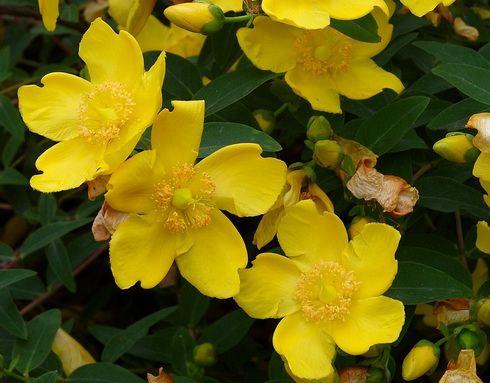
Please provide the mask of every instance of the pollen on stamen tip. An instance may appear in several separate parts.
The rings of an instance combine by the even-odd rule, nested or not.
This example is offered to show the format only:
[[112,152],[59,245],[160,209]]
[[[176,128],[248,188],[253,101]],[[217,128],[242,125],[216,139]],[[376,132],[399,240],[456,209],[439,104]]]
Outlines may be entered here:
[[121,83],[109,82],[97,86],[91,92],[87,93],[82,96],[82,102],[77,109],[79,129],[79,136],[83,138],[92,144],[101,145],[105,145],[111,140],[118,137],[121,131],[129,121],[135,105],[132,95],[125,88]]
[[[306,320],[319,323],[336,319],[344,320],[349,313],[349,309],[353,294],[361,282],[356,281],[353,271],[347,271],[339,264],[335,262],[320,261],[308,272],[303,273],[296,286],[295,297],[301,305],[301,310]],[[334,291],[332,300],[327,303],[321,299],[322,288]]]

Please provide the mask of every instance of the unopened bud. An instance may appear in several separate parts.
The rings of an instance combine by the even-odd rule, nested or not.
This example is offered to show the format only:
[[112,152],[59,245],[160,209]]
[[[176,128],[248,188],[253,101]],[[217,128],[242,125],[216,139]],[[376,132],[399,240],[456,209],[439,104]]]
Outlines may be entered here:
[[371,366],[368,371],[368,375],[365,381],[365,383],[387,383],[387,378],[385,372],[379,368],[373,367]]
[[[352,221],[349,227],[348,231],[350,239],[352,239],[358,235],[364,228],[367,223],[376,222],[374,219],[368,216],[356,216]],[[371,347],[368,352],[373,351],[371,352],[375,352],[375,349],[371,350]],[[364,356],[371,357],[376,356],[374,355],[367,356],[365,353]]]
[[414,380],[426,374],[430,374],[437,366],[440,354],[440,349],[431,342],[427,340],[421,340],[415,345],[405,358],[402,365],[402,375],[404,380],[409,381]]
[[202,366],[209,366],[214,365],[217,361],[217,353],[215,348],[213,344],[208,342],[196,346],[194,349],[193,358],[195,362]]
[[474,350],[475,356],[480,355],[484,348],[487,342],[487,337],[485,332],[481,328],[476,325],[472,324],[468,324],[458,327],[454,332],[455,336],[455,346],[460,350],[466,349],[470,349]]
[[480,152],[472,143],[474,136],[467,134],[453,134],[455,135],[450,135],[436,142],[433,147],[435,152],[447,160],[458,163],[469,163],[475,161]]
[[307,138],[314,143],[321,140],[325,140],[330,138],[333,132],[333,131],[329,122],[324,116],[314,116],[310,118],[307,128]]
[[276,117],[272,111],[263,109],[258,109],[253,112],[253,115],[259,126],[262,131],[268,134],[272,133],[275,127],[276,121]]
[[314,159],[316,163],[323,167],[328,168],[336,168],[341,160],[340,155],[341,149],[338,143],[332,140],[320,140],[315,143],[314,150]]
[[224,24],[224,15],[222,9],[216,5],[202,2],[194,2],[190,3],[183,3],[171,6],[165,9],[164,14],[170,21],[180,27],[189,31],[206,35],[212,34],[220,30]]
[[478,320],[488,326],[490,326],[490,299],[486,299],[480,307],[477,316]]

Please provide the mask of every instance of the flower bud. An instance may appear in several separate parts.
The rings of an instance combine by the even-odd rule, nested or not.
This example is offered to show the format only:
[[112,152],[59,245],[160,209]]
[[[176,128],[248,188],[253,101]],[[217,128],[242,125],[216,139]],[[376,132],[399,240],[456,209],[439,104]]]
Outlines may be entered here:
[[189,31],[206,35],[214,33],[220,30],[224,24],[224,15],[222,9],[218,6],[207,3],[195,2],[190,3],[183,3],[171,6],[165,9],[164,14],[170,21],[180,27]]
[[194,361],[202,366],[210,366],[215,364],[217,360],[217,355],[216,350],[213,344],[208,342],[195,346],[193,353],[193,357]]
[[478,320],[488,326],[490,326],[490,299],[486,299],[480,307],[477,316]]
[[341,161],[340,154],[341,149],[338,143],[332,140],[320,140],[315,143],[314,148],[314,160],[321,166],[327,168],[336,168]]
[[253,112],[253,115],[259,126],[262,131],[268,134],[272,133],[275,127],[276,122],[276,118],[273,112],[269,110],[262,109],[258,109]]
[[435,152],[447,160],[458,163],[469,163],[475,161],[480,152],[478,149],[473,146],[472,142],[473,136],[469,134],[455,134],[453,135],[449,135],[435,143],[433,147]]
[[315,143],[320,140],[325,140],[330,138],[333,132],[333,131],[329,122],[324,116],[314,116],[310,118],[307,129],[307,139]]
[[373,218],[366,216],[356,216],[352,221],[349,227],[348,231],[350,239],[352,239],[358,235],[363,229],[366,224],[372,222],[376,222]]
[[486,345],[487,341],[487,337],[485,332],[481,328],[476,325],[472,324],[467,324],[456,328],[454,332],[455,336],[455,345],[458,350],[470,349],[474,350],[475,356],[480,355]]
[[405,358],[402,365],[402,375],[404,380],[409,381],[414,380],[425,374],[430,373],[436,368],[439,360],[440,353],[440,349],[431,342],[427,340],[421,340],[415,345]]
[[455,17],[453,25],[453,29],[457,35],[471,41],[474,41],[478,40],[479,36],[479,31],[475,27],[467,25],[460,17]]

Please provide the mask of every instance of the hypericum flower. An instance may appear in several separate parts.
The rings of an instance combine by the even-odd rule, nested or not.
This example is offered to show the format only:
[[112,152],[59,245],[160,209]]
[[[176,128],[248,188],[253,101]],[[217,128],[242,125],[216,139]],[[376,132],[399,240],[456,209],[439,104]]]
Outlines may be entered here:
[[204,105],[203,101],[183,102],[175,101],[173,112],[165,109],[156,117],[152,130],[152,149],[137,154],[121,165],[109,180],[106,200],[113,209],[130,213],[130,217],[119,225],[113,235],[110,244],[111,267],[117,284],[120,288],[129,288],[140,280],[142,288],[152,288],[162,280],[175,260],[183,277],[206,295],[222,298],[230,297],[239,291],[239,280],[238,269],[245,267],[247,262],[246,248],[240,235],[231,222],[219,209],[223,209],[238,216],[253,216],[265,213],[275,201],[285,182],[286,165],[277,159],[260,157],[261,147],[255,144],[238,144],[225,147],[213,153],[195,165],[203,129]]
[[48,31],[54,31],[56,27],[56,23],[59,15],[59,0],[38,0],[39,10],[42,16],[43,23],[45,27]]
[[86,62],[91,81],[66,73],[50,73],[42,78],[43,87],[31,85],[21,87],[18,92],[20,112],[26,124],[31,131],[55,141],[62,141],[43,153],[36,161],[36,167],[45,173],[31,177],[31,187],[44,192],[54,192],[78,187],[84,182],[112,173],[115,168],[128,157],[145,129],[151,124],[162,103],[161,90],[165,69],[165,57],[163,52],[149,71],[145,73],[142,53],[135,39],[127,32],[115,33],[110,26],[98,18],[93,22],[80,43],[80,57]]
[[378,67],[371,58],[383,50],[390,40],[393,26],[388,23],[388,17],[376,7],[374,14],[379,26],[378,33],[383,40],[378,43],[368,43],[357,41],[330,27],[316,30],[305,30],[274,21],[268,17],[260,16],[255,19],[253,28],[241,28],[237,33],[239,43],[245,54],[258,68],[278,73],[286,72],[285,79],[296,94],[308,100],[314,109],[334,113],[341,113],[339,94],[352,99],[366,99],[380,92],[385,88],[390,88],[400,93],[403,89],[401,81],[394,75]]
[[[490,228],[487,222],[483,221],[479,221],[477,225],[477,236],[476,247],[481,251],[485,253],[490,254]],[[485,196],[483,197],[487,197],[489,196]]]
[[156,2],[156,0],[109,0],[109,13],[121,26],[125,30],[134,36],[137,36],[143,28],[150,16]]
[[300,169],[287,172],[286,183],[274,206],[263,216],[259,224],[256,232],[254,236],[253,242],[260,249],[272,240],[276,234],[280,222],[286,213],[286,209],[292,206],[301,200],[313,200],[320,214],[325,211],[334,212],[334,207],[331,201],[324,191],[315,183],[308,178],[304,169]]
[[427,340],[421,340],[411,350],[404,359],[402,366],[402,376],[405,381],[409,381],[414,380],[436,369],[439,360],[440,354],[440,348],[436,346],[431,342]]
[[409,8],[411,12],[415,15],[420,17],[435,9],[439,4],[443,4],[444,6],[448,6],[452,4],[455,0],[400,0],[402,4]]
[[51,346],[52,351],[59,357],[64,371],[67,376],[71,374],[75,370],[80,367],[87,364],[96,363],[96,362],[89,352],[77,341],[70,335],[61,328],[57,332]]
[[219,6],[203,2],[193,2],[191,3],[183,3],[171,6],[165,9],[164,14],[170,21],[178,26],[191,32],[200,33],[205,35],[214,33],[220,30],[224,24],[224,16],[223,11]]
[[263,11],[274,20],[304,29],[319,29],[324,28],[330,24],[330,17],[341,20],[352,20],[360,18],[372,12],[375,7],[380,7],[388,16],[389,10],[385,0],[349,0],[340,2],[332,1],[304,0],[300,1],[290,0],[263,0],[261,4]]
[[359,355],[365,353],[373,344],[394,342],[398,337],[405,319],[403,303],[381,295],[390,287],[397,271],[397,262],[394,256],[401,235],[392,227],[384,224],[374,223],[367,224],[361,233],[349,242],[343,222],[334,214],[327,211],[320,215],[313,201],[299,201],[288,210],[278,229],[278,240],[287,257],[271,253],[263,253],[258,256],[250,269],[240,270],[241,290],[233,299],[253,318],[282,318],[273,335],[274,348],[287,362],[293,374],[304,379],[319,379],[333,373],[331,361],[335,353],[335,343],[348,354]]
[[438,154],[447,160],[458,163],[465,163],[474,162],[480,153],[480,152],[472,143],[473,135],[467,134],[451,134],[433,144],[433,150]]

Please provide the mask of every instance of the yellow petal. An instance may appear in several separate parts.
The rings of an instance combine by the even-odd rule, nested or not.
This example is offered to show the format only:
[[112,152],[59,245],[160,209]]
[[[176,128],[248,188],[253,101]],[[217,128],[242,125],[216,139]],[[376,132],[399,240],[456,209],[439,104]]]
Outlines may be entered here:
[[215,206],[239,216],[253,216],[265,213],[275,202],[285,183],[287,169],[285,163],[273,158],[264,158],[260,156],[262,150],[259,145],[246,143],[227,146],[213,153],[196,165],[196,169],[208,174],[216,187],[214,196]]
[[93,87],[91,83],[79,77],[65,73],[50,73],[42,78],[43,87],[39,87],[35,85],[29,85],[20,87],[18,91],[19,107],[23,120],[31,131],[44,136],[55,141],[62,141],[71,139],[77,137],[79,125],[77,109],[81,102],[81,95],[90,92]]
[[326,2],[329,4],[326,7],[332,18],[342,20],[354,20],[362,17],[368,14],[374,10],[378,7],[386,16],[389,16],[390,12],[389,8],[384,0],[345,0],[343,1],[336,1]]
[[376,65],[376,63],[370,59],[354,59],[350,61],[348,70],[343,71],[339,71],[337,76],[332,80],[336,83],[339,93],[351,99],[359,100],[369,98],[387,88],[392,89],[399,93],[405,88],[400,80],[393,74],[384,70]]
[[276,234],[280,220],[284,217],[285,212],[284,207],[280,207],[272,210],[264,214],[258,226],[254,236],[254,244],[260,249],[272,240]]
[[299,202],[287,210],[286,216],[282,219],[278,229],[278,238],[281,245],[287,256],[291,257],[304,256],[300,262],[311,265],[316,264],[319,260],[340,262],[343,249],[347,246],[348,240],[346,230],[341,220],[334,214],[327,212],[323,214],[319,214],[313,201],[309,200]]
[[80,44],[79,55],[87,65],[92,83],[97,84],[109,82],[115,82],[125,84],[129,91],[139,85],[144,71],[143,59],[140,47],[134,38],[128,32],[122,31],[118,34],[107,24],[99,18],[94,21],[84,35]]
[[345,320],[335,319],[332,323],[332,336],[338,346],[344,351],[353,355],[359,355],[367,352],[370,346],[381,343],[390,343],[396,341],[399,335],[405,320],[404,306],[401,302],[393,299],[381,296],[357,300],[353,300],[349,308],[350,313],[346,316]]
[[88,180],[93,180],[99,174],[108,168],[102,161],[103,148],[94,146],[79,137],[71,140],[58,143],[47,150],[37,159],[36,164],[37,169],[43,172],[43,174],[33,176],[30,182],[32,187],[37,190],[44,192],[53,192],[71,189],[79,186],[84,182]]
[[96,362],[87,350],[78,342],[60,327],[56,334],[51,347],[52,351],[60,358],[64,373],[68,376],[76,369],[84,365]]
[[161,51],[166,50],[168,37],[167,37],[170,32],[170,28],[162,23],[154,15],[150,15],[147,21],[144,25],[140,32],[135,36],[137,41],[138,42],[143,53],[150,51]]
[[316,29],[323,28],[330,24],[330,16],[328,10],[330,8],[326,2],[308,0],[304,1],[282,0],[263,0],[261,5],[264,12],[273,20],[301,28],[308,29]]
[[141,288],[153,288],[164,278],[171,266],[176,256],[177,237],[167,232],[157,220],[157,216],[146,216],[132,215],[129,219],[119,224],[110,241],[110,256],[111,268],[117,285],[122,289],[126,289],[141,281]]
[[217,209],[213,209],[210,214],[212,219],[209,225],[188,231],[186,235],[191,247],[175,259],[182,275],[204,295],[219,298],[229,298],[239,293],[239,277],[238,270],[246,266],[248,258],[244,242],[237,230],[225,215]]
[[156,0],[134,0],[130,8],[125,26],[129,32],[134,36],[138,35],[147,21],[154,7]]
[[384,224],[376,223],[368,223],[363,229],[348,245],[345,249],[342,255],[342,264],[348,270],[353,270],[357,281],[362,282],[352,297],[357,299],[375,296],[383,294],[391,285],[397,272],[397,262],[395,259],[395,253],[400,239],[400,235],[398,231],[392,227]]
[[226,13],[226,12],[231,11],[238,12],[242,10],[242,0],[210,0],[209,2],[218,6]]
[[477,225],[477,234],[476,247],[481,251],[485,253],[490,254],[490,228],[487,222],[483,221],[479,221]]
[[438,4],[442,4],[446,6],[450,5],[456,0],[400,0],[402,4],[408,7],[413,14],[420,17],[431,11],[435,9]]
[[476,161],[475,162],[473,169],[473,175],[478,178],[482,180],[490,181],[490,153],[486,153],[482,152],[478,157]]
[[43,23],[45,27],[48,31],[54,31],[59,13],[59,0],[39,0],[38,2],[39,6],[39,10],[42,16]]
[[277,73],[285,72],[292,68],[296,65],[296,53],[293,47],[295,40],[302,32],[300,29],[276,22],[267,17],[260,16],[255,19],[253,29],[247,28],[242,28],[238,30],[237,35],[238,41],[242,49],[246,55],[259,69],[268,70]]
[[322,330],[322,326],[311,321],[306,321],[301,312],[298,312],[287,316],[278,324],[273,336],[273,342],[275,350],[286,360],[293,374],[300,378],[315,379],[319,379],[327,376],[333,373],[332,360],[335,355],[335,345],[329,335]]
[[323,75],[315,75],[304,69],[303,65],[298,65],[286,73],[285,80],[291,87],[295,93],[304,98],[310,103],[313,109],[333,113],[341,113],[342,111],[340,107],[340,98],[336,86],[328,72]]
[[162,176],[153,170],[153,166],[155,159],[155,150],[149,150],[138,153],[122,164],[112,175],[107,185],[108,192],[106,193],[105,197],[110,206],[117,210],[132,213],[145,214],[155,208],[155,203],[152,197],[155,193],[157,181],[158,183]]
[[240,292],[234,298],[240,307],[246,311],[249,316],[260,319],[271,318],[281,318],[286,315],[291,314],[299,310],[300,306],[295,297],[295,293],[297,281],[301,274],[300,270],[297,267],[289,258],[276,254],[270,253],[259,254],[253,262],[252,268],[240,270]]
[[182,164],[187,163],[193,165],[197,157],[203,129],[204,119],[204,101],[171,101],[174,108],[171,113],[168,109],[164,109],[156,118],[152,130],[152,148],[156,150],[158,161],[164,164],[165,167],[170,170],[178,163]]
[[165,51],[187,58],[188,57],[198,56],[204,43],[206,36],[199,33],[190,32],[171,23],[170,26],[170,33],[165,37],[161,37],[165,44]]

